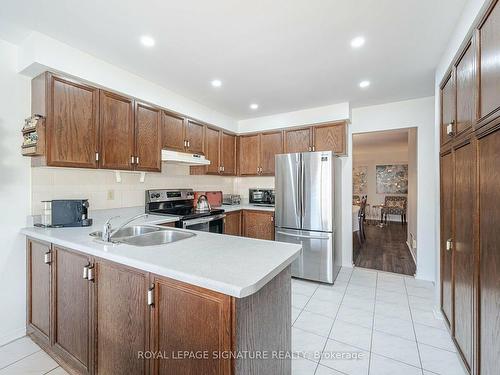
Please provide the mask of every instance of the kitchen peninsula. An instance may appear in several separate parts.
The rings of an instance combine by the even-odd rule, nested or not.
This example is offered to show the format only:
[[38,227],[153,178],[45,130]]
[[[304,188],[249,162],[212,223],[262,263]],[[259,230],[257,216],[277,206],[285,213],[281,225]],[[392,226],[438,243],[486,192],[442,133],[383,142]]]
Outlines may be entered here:
[[[290,264],[300,253],[300,245],[296,245],[202,232],[192,232],[195,236],[163,245],[137,247],[123,243],[116,245],[96,241],[88,234],[101,228],[106,219],[116,215],[134,215],[133,209],[94,214],[93,227],[48,229],[29,227],[21,231],[27,238],[27,279],[28,334],[68,371],[79,374],[100,373],[166,374],[183,373],[224,374],[252,374],[259,373],[290,374],[292,360],[275,358],[276,353],[291,351],[291,289]],[[151,215],[133,224],[155,226],[172,222],[177,219]],[[162,230],[180,230],[161,226]],[[264,359],[255,359],[257,351]]]

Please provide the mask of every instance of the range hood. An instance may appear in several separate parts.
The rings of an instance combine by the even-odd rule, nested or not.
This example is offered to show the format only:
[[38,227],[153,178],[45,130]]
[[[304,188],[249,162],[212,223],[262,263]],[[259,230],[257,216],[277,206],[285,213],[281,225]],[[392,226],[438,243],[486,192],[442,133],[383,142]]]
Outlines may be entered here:
[[162,162],[177,164],[188,165],[210,165],[210,161],[205,158],[205,156],[196,154],[185,153],[167,150],[161,150],[161,158]]

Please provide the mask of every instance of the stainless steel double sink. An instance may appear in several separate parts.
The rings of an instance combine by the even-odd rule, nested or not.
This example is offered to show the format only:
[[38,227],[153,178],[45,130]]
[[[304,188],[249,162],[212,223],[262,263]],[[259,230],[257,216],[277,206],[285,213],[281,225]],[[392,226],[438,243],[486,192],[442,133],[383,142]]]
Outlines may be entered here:
[[[164,228],[147,225],[136,225],[132,226],[128,226],[120,229],[111,235],[111,243],[123,243],[136,246],[152,246],[171,243],[196,236],[196,234],[177,230],[170,228]],[[102,238],[102,231],[96,231],[89,234],[99,240]]]

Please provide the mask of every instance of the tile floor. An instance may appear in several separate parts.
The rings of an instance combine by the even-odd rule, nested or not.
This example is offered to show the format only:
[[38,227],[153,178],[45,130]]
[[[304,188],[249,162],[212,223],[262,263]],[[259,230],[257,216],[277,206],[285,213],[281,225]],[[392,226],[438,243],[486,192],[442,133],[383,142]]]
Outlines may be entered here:
[[342,270],[333,286],[293,279],[292,284],[292,348],[300,357],[292,361],[292,375],[435,375],[466,375],[464,369],[442,319],[434,314],[434,283],[416,280],[412,277],[360,268]]
[[[334,286],[293,279],[292,284],[292,349],[300,356],[292,361],[292,375],[435,375],[466,375],[443,321],[435,317],[433,310],[434,284],[394,274],[357,268],[342,270]],[[0,375],[29,374],[45,374],[56,375],[67,374],[63,369],[28,338],[24,337],[0,348]]]

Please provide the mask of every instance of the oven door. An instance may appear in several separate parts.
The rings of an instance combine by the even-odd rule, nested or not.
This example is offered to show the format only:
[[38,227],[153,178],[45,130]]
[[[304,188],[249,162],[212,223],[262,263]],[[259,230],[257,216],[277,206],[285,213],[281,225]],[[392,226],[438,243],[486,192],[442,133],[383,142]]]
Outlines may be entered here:
[[182,221],[182,227],[185,229],[200,231],[210,232],[222,234],[224,229],[223,221],[224,221],[225,214],[215,215],[209,216],[193,219]]

